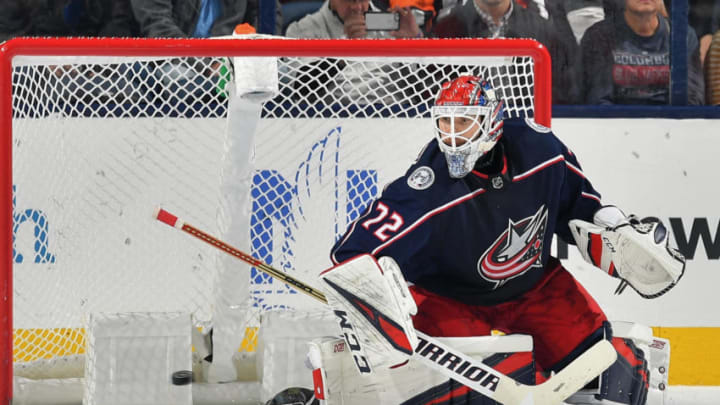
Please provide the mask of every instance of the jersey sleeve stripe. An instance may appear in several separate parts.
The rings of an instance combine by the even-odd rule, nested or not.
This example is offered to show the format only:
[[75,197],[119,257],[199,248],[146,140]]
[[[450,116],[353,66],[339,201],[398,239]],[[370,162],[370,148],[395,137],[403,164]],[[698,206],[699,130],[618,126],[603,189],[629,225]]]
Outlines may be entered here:
[[564,155],[559,155],[542,163],[532,168],[521,174],[517,175],[513,177],[513,182],[522,180],[554,164],[564,160]]
[[585,192],[581,192],[581,196],[587,198],[595,200],[599,203],[601,203],[601,199],[599,196],[589,193]]
[[332,251],[330,257],[333,264],[337,265],[339,262],[335,256],[335,252],[343,245],[354,231],[356,226],[362,219],[370,214],[374,209],[373,207],[377,204],[379,200],[377,200],[370,204],[364,213],[353,221],[351,225],[343,237],[342,241],[337,245],[337,248]]
[[471,193],[458,198],[434,209],[428,212],[402,231],[374,249],[371,253],[374,256],[381,251],[389,246],[396,241],[403,237],[429,219],[434,216],[475,197],[482,194],[487,190],[480,188]]
[[582,171],[581,169],[566,161],[565,163],[569,169],[577,174],[584,179],[586,177]]

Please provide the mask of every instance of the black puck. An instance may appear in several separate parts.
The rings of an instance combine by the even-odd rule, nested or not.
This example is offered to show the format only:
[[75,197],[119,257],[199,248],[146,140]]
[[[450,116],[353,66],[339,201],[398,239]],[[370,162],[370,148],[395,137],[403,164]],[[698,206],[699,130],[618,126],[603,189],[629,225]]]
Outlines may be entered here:
[[193,372],[189,370],[180,370],[172,373],[172,384],[177,385],[186,385],[191,383],[193,379]]

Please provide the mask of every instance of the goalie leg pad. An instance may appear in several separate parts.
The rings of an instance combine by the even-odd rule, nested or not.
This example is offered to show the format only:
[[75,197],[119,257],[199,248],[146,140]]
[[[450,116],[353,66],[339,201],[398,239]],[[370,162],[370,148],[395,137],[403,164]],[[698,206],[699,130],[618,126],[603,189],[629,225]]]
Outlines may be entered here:
[[619,404],[636,405],[645,405],[648,392],[648,364],[643,353],[630,339],[618,338],[613,338],[611,342],[618,353],[617,361],[601,375],[600,384],[600,393],[596,395],[597,399]]
[[[392,404],[413,405],[433,403],[439,405],[494,405],[499,404],[453,380],[448,380],[448,376],[431,369],[413,356],[405,366],[391,369],[377,369],[370,375],[360,378],[354,376],[354,365],[346,344],[342,339],[321,338],[311,341],[309,354],[314,372],[315,392],[316,398],[323,398],[326,405],[351,404]],[[524,384],[534,384],[533,341],[529,335],[505,335],[497,336],[439,338],[440,342],[479,361],[491,366]]]
[[[484,396],[460,383],[450,379],[444,383],[434,386],[404,402],[400,405],[431,404],[474,405],[503,405],[498,402]],[[535,385],[535,365],[532,351],[527,352],[507,353],[496,353],[485,358],[482,362],[522,383],[529,385]]]

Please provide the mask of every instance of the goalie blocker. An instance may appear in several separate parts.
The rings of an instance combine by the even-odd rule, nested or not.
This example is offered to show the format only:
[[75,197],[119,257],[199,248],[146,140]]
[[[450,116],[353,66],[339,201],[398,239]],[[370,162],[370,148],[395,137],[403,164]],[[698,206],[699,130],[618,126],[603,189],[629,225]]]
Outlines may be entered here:
[[343,336],[353,356],[357,370],[362,374],[371,373],[374,368],[387,368],[407,362],[419,342],[410,317],[416,313],[417,308],[398,266],[392,258],[383,257],[376,261],[374,257],[366,254],[355,257],[321,273],[320,278],[325,282],[325,293],[328,303],[338,317]]

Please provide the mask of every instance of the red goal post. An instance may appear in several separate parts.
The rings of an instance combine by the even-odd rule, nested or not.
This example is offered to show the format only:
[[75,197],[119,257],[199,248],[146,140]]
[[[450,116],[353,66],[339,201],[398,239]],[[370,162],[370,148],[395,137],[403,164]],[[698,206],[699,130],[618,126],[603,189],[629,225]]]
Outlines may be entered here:
[[[531,59],[531,89],[524,95],[531,98],[530,110],[536,122],[549,127],[551,123],[551,81],[550,58],[546,48],[534,40],[524,39],[499,39],[351,40],[319,40],[257,39],[142,39],[52,38],[17,38],[0,45],[0,276],[2,280],[2,307],[0,313],[0,397],[5,404],[12,398],[13,377],[14,321],[13,269],[18,260],[14,251],[18,217],[16,213],[13,171],[13,149],[17,147],[12,131],[21,126],[12,124],[20,114],[12,109],[18,106],[16,85],[23,80],[16,78],[17,61],[38,57],[117,57],[124,58],[283,57],[314,58],[319,57],[367,59],[380,58],[422,58],[439,65],[449,58],[478,57],[518,57]],[[275,102],[275,109],[285,109],[282,102]],[[32,109],[36,107],[30,103],[22,108]],[[124,111],[123,116],[132,115],[132,110]],[[131,245],[131,238],[126,238],[125,245]],[[93,105],[104,99],[92,99]],[[186,216],[194,213],[178,212]],[[312,104],[309,98],[304,104]],[[274,110],[265,114],[275,114]]]

